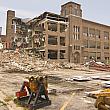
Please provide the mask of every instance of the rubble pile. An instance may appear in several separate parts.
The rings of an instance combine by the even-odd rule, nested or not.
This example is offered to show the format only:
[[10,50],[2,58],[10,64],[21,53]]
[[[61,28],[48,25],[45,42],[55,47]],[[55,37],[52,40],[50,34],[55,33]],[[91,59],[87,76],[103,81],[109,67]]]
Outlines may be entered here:
[[19,71],[17,72],[28,72],[37,71],[41,70],[40,66],[42,65],[38,64],[42,62],[43,61],[39,62],[40,60],[37,58],[30,56],[26,55],[25,53],[21,53],[9,52],[4,52],[2,53],[1,54],[0,60],[0,64],[4,69],[6,71],[13,72],[17,71],[15,72]]
[[108,71],[109,73],[110,69],[110,65],[108,65],[104,63],[100,62],[95,62],[94,60],[89,62],[88,62],[84,65],[88,66],[87,65],[91,68],[89,69],[93,69],[101,71]]
[[50,60],[46,61],[41,59],[41,58],[37,56],[32,54],[32,55],[27,54],[24,52],[7,51],[6,51],[2,51],[4,52],[0,52],[0,64],[3,68],[4,66],[4,71],[13,72],[37,72],[35,71],[40,72],[44,70],[52,70],[67,69],[72,69],[76,70],[74,69],[81,70],[87,70],[84,65],[81,65],[72,63],[62,62],[58,62]]

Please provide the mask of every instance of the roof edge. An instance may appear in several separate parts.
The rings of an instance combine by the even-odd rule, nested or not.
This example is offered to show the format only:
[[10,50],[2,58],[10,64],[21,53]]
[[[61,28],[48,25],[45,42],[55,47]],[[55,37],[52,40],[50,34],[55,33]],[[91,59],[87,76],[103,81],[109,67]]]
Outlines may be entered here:
[[62,7],[68,4],[72,4],[70,3],[75,4],[80,6],[82,5],[75,2],[69,1],[71,2],[68,2],[60,6]]

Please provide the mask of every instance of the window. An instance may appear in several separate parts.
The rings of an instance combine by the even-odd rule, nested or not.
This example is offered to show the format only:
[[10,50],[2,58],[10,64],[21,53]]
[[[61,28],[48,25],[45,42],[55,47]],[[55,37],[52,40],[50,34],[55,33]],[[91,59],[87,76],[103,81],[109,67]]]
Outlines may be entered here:
[[65,59],[65,55],[63,54],[65,54],[65,50],[60,50],[60,59]]
[[105,40],[109,40],[109,32],[104,31],[104,38]]
[[80,27],[77,27],[77,31],[80,32]]
[[73,34],[73,39],[75,40],[79,40],[80,38],[80,34]]
[[88,48],[88,40],[84,40],[83,44],[85,48]]
[[57,31],[57,23],[53,22],[48,22],[48,30],[53,31]]
[[109,49],[109,43],[104,42],[104,49]]
[[76,50],[80,50],[80,46],[76,46]]
[[100,60],[101,58],[102,57],[97,57],[97,60]]
[[76,45],[74,45],[74,50],[80,50],[80,46]]
[[76,39],[76,34],[73,34],[73,39]]
[[88,27],[83,27],[83,34],[84,36],[88,36]]
[[100,60],[101,58],[101,52],[97,52],[97,60]]
[[78,26],[73,26],[73,30],[75,33],[79,33],[80,31],[80,27]]
[[109,52],[104,52],[104,56],[106,61],[110,60],[109,59],[109,54],[110,56]]
[[78,15],[78,10],[76,9],[74,9],[74,15]]
[[87,58],[88,56],[88,51],[84,51],[83,56]]
[[100,49],[101,47],[101,42],[97,42],[97,49]]
[[58,44],[57,41],[57,37],[55,36],[48,36],[48,44],[53,45],[57,45]]
[[77,34],[77,40],[81,39],[80,38],[80,34]]
[[105,57],[105,60],[109,60],[109,57]]
[[67,27],[68,26],[64,24],[60,24],[60,32],[65,32],[65,30]]
[[89,30],[89,37],[95,37],[95,29],[91,28]]
[[110,56],[109,52],[104,52],[105,63],[106,62],[107,64],[110,58],[108,57]]
[[68,15],[67,14],[66,8],[64,11],[64,16]]
[[65,37],[60,37],[60,45],[65,46]]
[[51,59],[57,59],[58,53],[58,51],[56,50],[48,50],[48,58]]
[[96,56],[96,52],[90,52],[89,54],[89,58],[93,60],[95,60]]
[[96,29],[95,32],[96,38],[100,38],[100,30]]
[[94,41],[89,41],[89,48],[96,48],[96,42]]
[[73,35],[73,39],[78,40],[80,39],[80,27],[78,26],[73,26],[73,30],[74,34]]

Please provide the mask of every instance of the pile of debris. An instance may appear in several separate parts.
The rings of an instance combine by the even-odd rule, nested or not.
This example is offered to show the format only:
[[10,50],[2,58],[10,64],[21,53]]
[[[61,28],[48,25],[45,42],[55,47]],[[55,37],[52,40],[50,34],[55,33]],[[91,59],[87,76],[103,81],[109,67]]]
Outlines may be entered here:
[[32,56],[27,55],[24,53],[16,53],[12,51],[8,51],[6,52],[2,52],[0,58],[0,66],[2,66],[3,67],[5,71],[13,72],[17,71],[15,72],[19,71],[17,72],[27,72],[40,71],[41,70],[40,65],[41,67],[40,63],[43,61],[38,60],[40,59]]
[[43,60],[39,57],[38,56],[33,54],[31,55],[24,52],[7,51],[6,51],[4,51],[0,53],[0,64],[3,68],[4,66],[4,70],[10,72],[37,72],[35,71],[39,72],[40,70],[40,72],[44,70],[52,70],[67,69],[82,70],[87,70],[87,68],[83,65],[71,63],[64,62],[60,62],[49,60],[47,61]]
[[96,62],[93,60],[89,62],[85,62],[87,63],[83,65],[88,66],[89,66],[90,69],[94,69],[100,71],[108,71],[109,73],[110,69],[110,65],[108,65],[104,63],[100,62]]

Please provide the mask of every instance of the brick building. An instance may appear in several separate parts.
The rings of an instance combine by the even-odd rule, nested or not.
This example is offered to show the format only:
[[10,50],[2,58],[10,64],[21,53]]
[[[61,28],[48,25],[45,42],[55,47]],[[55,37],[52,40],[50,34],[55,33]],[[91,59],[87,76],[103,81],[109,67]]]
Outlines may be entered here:
[[12,40],[14,39],[14,28],[12,24],[12,20],[15,16],[15,11],[9,10],[7,12],[7,16],[6,29],[6,38],[7,36],[6,41],[6,49],[11,49]]
[[[83,63],[86,61],[92,60],[93,59],[97,61],[101,61],[108,62],[110,58],[110,37],[109,39],[110,33],[110,26],[109,26],[91,21],[87,20],[82,18],[82,14],[81,5],[73,2],[69,2],[61,6],[61,13],[60,15],[53,13],[49,12],[45,12],[39,16],[29,21],[27,24],[31,33],[31,35],[32,41],[30,42],[32,47],[32,48],[36,48],[43,47],[43,52],[41,48],[41,51],[45,59],[51,59],[60,61],[64,61],[78,63]],[[10,40],[13,36],[11,35],[14,35],[12,31],[12,28],[10,23],[7,23],[8,28],[7,29],[7,36]],[[12,17],[16,17],[15,16],[14,12],[10,12],[11,15],[8,15],[8,20],[12,19]],[[11,33],[9,32],[10,30],[11,32]]]

